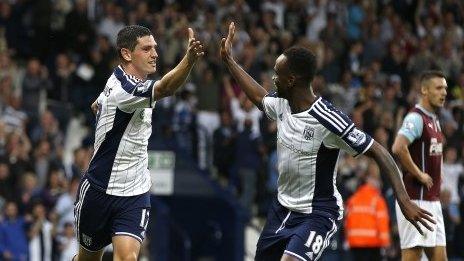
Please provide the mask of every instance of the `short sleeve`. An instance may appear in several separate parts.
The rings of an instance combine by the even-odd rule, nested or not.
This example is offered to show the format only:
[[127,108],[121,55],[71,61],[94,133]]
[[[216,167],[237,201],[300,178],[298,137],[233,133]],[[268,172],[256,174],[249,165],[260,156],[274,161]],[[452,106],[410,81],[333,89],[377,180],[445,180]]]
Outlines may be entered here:
[[318,120],[324,127],[330,131],[324,140],[324,145],[330,148],[339,148],[348,152],[353,156],[365,153],[373,143],[372,137],[363,131],[357,128],[349,117],[344,113],[336,108],[329,102],[321,98],[314,103],[309,112],[312,116]]
[[270,93],[265,96],[262,101],[262,106],[265,113],[269,118],[273,120],[277,120],[280,108],[280,98],[277,97],[277,93],[275,91],[274,93]]
[[324,139],[324,145],[330,148],[337,148],[341,149],[346,152],[355,157],[359,155],[364,154],[372,145],[374,141],[370,135],[359,129],[354,127],[349,130],[347,134],[341,137],[336,134],[332,132]]
[[420,137],[421,137],[423,128],[423,121],[421,115],[416,112],[410,112],[405,117],[401,127],[398,132],[398,134],[400,134],[406,137],[409,141],[410,142],[412,142]]
[[120,109],[126,112],[132,112],[137,109],[144,108],[153,108],[155,102],[153,98],[153,90],[155,81],[151,80],[147,80],[142,82],[139,82],[134,85],[128,81],[122,84],[122,88],[118,89],[118,90],[115,94],[115,98],[117,102]]
[[240,105],[240,104],[239,100],[235,97],[232,97],[230,101],[230,107],[232,115],[234,119],[245,118],[244,113]]

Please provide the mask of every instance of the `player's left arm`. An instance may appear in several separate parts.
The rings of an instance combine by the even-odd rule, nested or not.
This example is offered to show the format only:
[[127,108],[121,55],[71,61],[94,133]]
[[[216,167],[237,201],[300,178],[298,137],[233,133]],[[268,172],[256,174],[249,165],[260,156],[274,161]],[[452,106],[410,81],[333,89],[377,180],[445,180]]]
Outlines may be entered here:
[[426,220],[435,224],[430,213],[420,208],[411,201],[400,178],[401,174],[399,169],[389,152],[365,132],[357,128],[348,116],[337,109],[327,101],[322,101],[322,103],[317,105],[317,110],[311,110],[310,113],[331,132],[324,140],[324,145],[330,148],[340,148],[354,156],[364,154],[374,159],[377,163],[381,171],[382,175],[386,175],[393,187],[394,192],[402,211],[404,215],[418,230],[422,235],[423,233],[417,222],[419,222],[431,231],[432,229]]
[[418,224],[419,221],[423,226],[432,231],[432,227],[427,222],[435,223],[431,213],[419,207],[411,201],[400,178],[401,174],[399,169],[389,152],[382,146],[378,142],[374,141],[371,147],[364,153],[375,160],[379,166],[381,173],[387,177],[392,185],[396,197],[399,205],[406,219],[413,224],[420,233],[423,234],[423,232]]
[[204,55],[204,48],[201,42],[195,39],[193,30],[190,27],[188,30],[188,47],[186,53],[183,58],[178,65],[161,78],[159,81],[155,82],[153,89],[153,99],[158,100],[165,97],[173,95],[178,88],[183,85],[187,78],[190,72],[198,58]]

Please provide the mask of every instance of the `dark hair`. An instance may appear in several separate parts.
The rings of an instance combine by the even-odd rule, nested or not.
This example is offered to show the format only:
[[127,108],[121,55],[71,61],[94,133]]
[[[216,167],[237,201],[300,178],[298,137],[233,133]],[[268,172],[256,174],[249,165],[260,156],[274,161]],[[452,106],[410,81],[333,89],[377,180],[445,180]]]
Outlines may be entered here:
[[130,25],[125,27],[118,32],[117,39],[117,50],[119,58],[123,61],[124,61],[121,54],[121,49],[124,48],[131,50],[129,51],[134,51],[135,47],[137,44],[138,38],[140,38],[144,36],[152,35],[152,32],[146,27],[138,25]]
[[309,49],[302,47],[294,46],[285,50],[283,54],[286,56],[289,68],[291,73],[295,74],[300,77],[306,81],[311,82],[315,76],[316,68],[316,57]]
[[420,84],[422,85],[424,82],[429,80],[433,78],[445,78],[445,76],[443,72],[438,70],[429,70],[422,72],[420,76]]

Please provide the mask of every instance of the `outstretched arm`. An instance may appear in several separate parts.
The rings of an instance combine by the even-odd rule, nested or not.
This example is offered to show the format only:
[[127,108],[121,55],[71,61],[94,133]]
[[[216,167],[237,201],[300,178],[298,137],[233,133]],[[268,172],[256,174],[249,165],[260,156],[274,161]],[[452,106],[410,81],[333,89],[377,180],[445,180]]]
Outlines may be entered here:
[[423,234],[423,232],[418,224],[419,221],[424,227],[432,231],[432,227],[426,222],[436,223],[432,218],[432,214],[426,210],[422,209],[412,202],[409,197],[400,178],[400,171],[392,157],[385,148],[375,141],[366,154],[366,155],[373,158],[377,163],[382,171],[382,174],[387,176],[392,185],[396,197],[399,205],[406,219],[413,224],[420,233]]
[[262,101],[264,97],[268,92],[251,77],[248,73],[243,70],[241,66],[237,64],[232,55],[232,43],[235,31],[235,26],[233,22],[230,23],[227,38],[222,38],[220,51],[223,62],[225,63],[228,69],[238,84],[248,97],[258,108],[262,110]]
[[183,85],[195,63],[198,58],[204,55],[204,50],[203,46],[200,41],[195,39],[193,30],[190,28],[188,28],[189,39],[188,40],[188,48],[186,54],[177,66],[165,75],[160,80],[155,83],[153,90],[153,99],[158,100],[164,97],[173,95],[178,88]]

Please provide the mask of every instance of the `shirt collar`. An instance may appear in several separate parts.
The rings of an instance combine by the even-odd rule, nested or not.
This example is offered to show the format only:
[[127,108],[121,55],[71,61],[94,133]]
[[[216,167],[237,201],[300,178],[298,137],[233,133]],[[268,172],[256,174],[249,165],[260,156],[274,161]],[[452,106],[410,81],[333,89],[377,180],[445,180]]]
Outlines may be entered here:
[[115,74],[117,75],[121,75],[126,77],[136,82],[138,82],[143,81],[143,80],[137,77],[126,73],[121,65],[118,65],[115,70]]
[[417,104],[414,106],[430,117],[435,118],[437,117],[436,114],[427,110],[419,104]]

